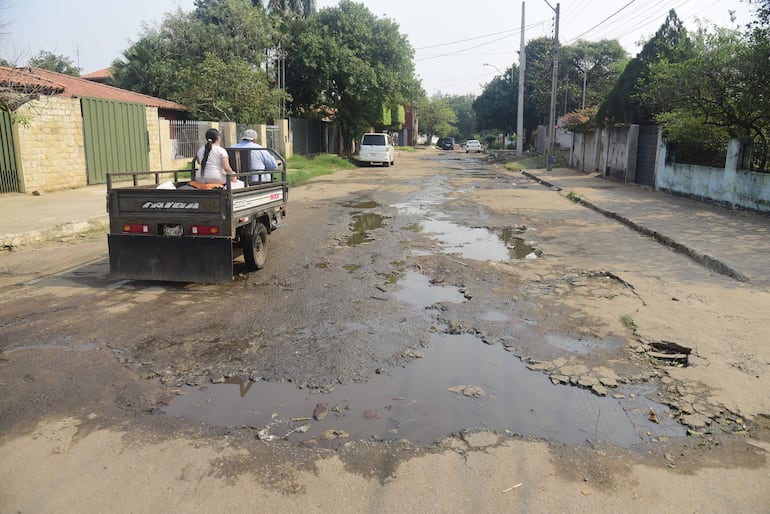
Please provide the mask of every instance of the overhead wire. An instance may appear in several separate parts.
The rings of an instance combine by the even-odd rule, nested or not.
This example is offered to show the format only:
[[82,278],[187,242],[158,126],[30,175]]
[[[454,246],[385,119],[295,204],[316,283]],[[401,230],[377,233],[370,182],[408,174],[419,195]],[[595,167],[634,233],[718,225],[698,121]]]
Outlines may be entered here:
[[[521,28],[514,29],[467,38],[425,47],[416,48],[415,51],[453,45],[461,43],[495,36],[501,34],[506,34],[505,36],[498,38],[476,45],[459,49],[453,51],[431,56],[414,59],[417,61],[427,60],[461,54],[467,51],[493,44],[494,43],[517,36],[521,33]],[[542,24],[545,20],[541,20],[525,26],[525,30],[534,28]]]
[[629,2],[606,18],[600,22],[578,36],[575,38],[577,39],[581,38],[585,34],[589,33],[607,21],[613,18],[632,4],[637,0],[630,0]]
[[649,3],[623,17],[611,16],[575,37],[565,38],[565,44],[569,44],[591,33],[596,37],[601,37],[605,39],[616,39],[628,34],[632,30],[638,32],[645,27],[652,25],[661,25],[670,10],[674,10],[682,21],[686,22],[698,18],[699,13],[720,3],[720,0],[714,0],[705,7],[690,0],[658,0],[655,2]]

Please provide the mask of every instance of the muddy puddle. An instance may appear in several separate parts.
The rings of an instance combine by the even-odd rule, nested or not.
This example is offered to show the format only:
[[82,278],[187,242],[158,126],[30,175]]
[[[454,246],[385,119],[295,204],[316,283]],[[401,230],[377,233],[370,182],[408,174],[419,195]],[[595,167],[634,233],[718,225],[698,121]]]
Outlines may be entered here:
[[[225,383],[189,389],[163,409],[165,414],[182,417],[215,426],[248,427],[258,430],[263,441],[285,438],[292,442],[329,440],[390,440],[407,439],[417,444],[431,444],[453,433],[468,429],[490,430],[502,435],[522,435],[568,443],[602,442],[628,447],[656,438],[684,436],[684,429],[670,418],[668,408],[645,398],[654,391],[632,386],[619,387],[616,391],[627,398],[599,397],[586,390],[566,385],[553,385],[545,374],[528,370],[523,363],[499,345],[486,345],[471,334],[453,335],[433,333],[428,348],[420,347],[415,353],[421,356],[402,368],[390,369],[365,383],[342,385],[327,393],[314,394],[289,383],[251,382],[232,378]],[[657,413],[658,425],[648,420],[651,407]],[[314,411],[327,414],[320,421],[313,418]]]
[[[601,442],[627,447],[657,438],[684,436],[684,428],[672,419],[668,408],[649,399],[655,391],[638,386],[620,386],[612,391],[617,397],[601,397],[579,387],[552,384],[547,375],[530,369],[501,345],[488,345],[473,334],[448,334],[438,326],[423,343],[405,351],[411,359],[404,367],[380,368],[368,382],[338,385],[326,393],[302,389],[290,383],[278,383],[231,378],[222,384],[183,388],[184,394],[173,396],[162,412],[215,426],[253,428],[265,442],[284,438],[292,442],[407,439],[417,444],[431,444],[459,431],[470,429],[488,430],[507,435],[522,435],[568,443]],[[461,303],[467,300],[458,288],[433,284],[427,276],[406,270],[397,282],[400,288],[393,293],[394,299],[422,309],[439,302]],[[481,314],[488,321],[510,323],[509,314],[493,310]],[[655,410],[659,423],[649,421],[650,408]]]
[[370,231],[383,227],[383,223],[386,218],[384,216],[374,213],[360,213],[353,216],[354,221],[350,228],[352,233],[347,239],[346,244],[349,246],[356,246],[374,240],[370,235]]
[[514,228],[501,228],[495,229],[466,227],[447,220],[431,218],[421,222],[422,232],[428,235],[439,243],[441,251],[448,254],[458,254],[466,259],[489,261],[506,261],[520,259],[535,259],[541,256],[541,252],[522,238],[513,236],[518,230]]

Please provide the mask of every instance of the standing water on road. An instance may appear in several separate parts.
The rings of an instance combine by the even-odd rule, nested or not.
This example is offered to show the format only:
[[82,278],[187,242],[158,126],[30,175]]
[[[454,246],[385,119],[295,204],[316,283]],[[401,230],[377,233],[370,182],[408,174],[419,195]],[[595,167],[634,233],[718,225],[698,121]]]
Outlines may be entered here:
[[[618,388],[627,398],[619,399],[596,396],[587,390],[569,386],[554,386],[545,374],[528,370],[524,364],[499,345],[489,346],[470,334],[452,335],[433,333],[427,348],[414,349],[416,360],[404,367],[384,371],[368,382],[338,386],[331,393],[317,394],[289,383],[249,382],[234,378],[223,384],[187,389],[187,394],[176,397],[163,411],[169,415],[180,416],[215,426],[248,427],[260,430],[261,438],[268,440],[287,437],[290,441],[322,440],[326,438],[394,440],[407,439],[418,444],[430,444],[465,429],[482,429],[510,435],[523,435],[568,443],[603,442],[627,447],[663,436],[683,436],[683,428],[669,417],[666,407],[646,399],[640,390]],[[327,415],[318,421],[312,418],[318,404],[324,404]],[[658,413],[659,425],[647,420],[650,407]]]

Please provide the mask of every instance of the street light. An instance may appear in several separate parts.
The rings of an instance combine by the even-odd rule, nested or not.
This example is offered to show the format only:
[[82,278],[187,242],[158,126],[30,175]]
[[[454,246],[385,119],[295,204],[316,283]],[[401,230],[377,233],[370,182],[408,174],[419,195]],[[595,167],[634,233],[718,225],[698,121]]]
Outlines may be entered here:
[[493,67],[494,68],[502,75],[504,75],[504,74],[499,68],[494,65],[487,63],[482,63],[483,66]]
[[[483,66],[486,66],[495,68],[503,77],[504,79],[504,72],[502,72],[499,68],[494,65],[487,63],[482,63]],[[505,150],[505,136],[503,139],[503,147]],[[511,84],[513,87],[513,77],[511,74]]]

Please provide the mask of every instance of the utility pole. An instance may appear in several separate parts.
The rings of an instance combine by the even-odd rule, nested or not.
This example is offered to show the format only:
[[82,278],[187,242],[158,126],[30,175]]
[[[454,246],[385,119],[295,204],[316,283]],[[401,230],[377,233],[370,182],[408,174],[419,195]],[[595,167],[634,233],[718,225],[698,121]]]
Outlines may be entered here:
[[[552,170],[554,157],[555,141],[555,118],[556,96],[558,69],[558,53],[559,45],[558,41],[559,25],[559,18],[560,4],[557,2],[555,10],[555,23],[553,47],[553,58],[554,56],[552,83],[552,88],[550,106],[549,126],[547,131],[548,137],[548,142],[546,154],[547,168],[548,171]],[[547,0],[544,1],[551,7]]]
[[519,58],[519,75],[518,94],[517,117],[517,141],[516,145],[517,153],[517,157],[523,157],[524,134],[523,121],[524,97],[524,91],[525,69],[526,64],[525,45],[525,2],[522,0],[521,31]]

